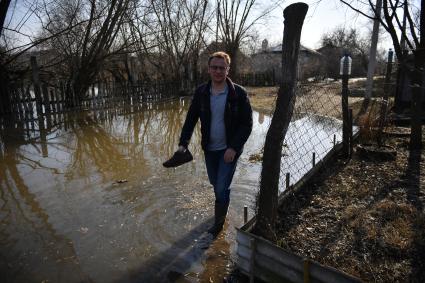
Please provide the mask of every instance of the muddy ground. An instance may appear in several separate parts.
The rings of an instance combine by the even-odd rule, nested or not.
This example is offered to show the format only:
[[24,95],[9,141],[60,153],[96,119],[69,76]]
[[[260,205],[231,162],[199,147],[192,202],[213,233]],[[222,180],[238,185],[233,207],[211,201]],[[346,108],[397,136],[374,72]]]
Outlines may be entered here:
[[[389,123],[384,136],[384,144],[395,148],[396,156],[394,160],[382,160],[378,157],[362,154],[356,149],[351,159],[337,157],[322,168],[319,174],[305,186],[282,203],[279,210],[279,220],[276,231],[276,244],[290,251],[317,261],[322,264],[334,267],[368,282],[425,282],[425,151],[409,151],[409,129],[395,128]],[[250,88],[248,92],[254,109],[268,113],[273,109],[277,88]],[[361,136],[357,143],[373,142],[374,129],[367,123],[361,131]],[[350,103],[354,108],[354,115],[360,123],[364,121],[359,114],[362,99],[350,98]],[[244,282],[243,276],[233,276],[235,282]],[[425,134],[422,141],[425,145]]]

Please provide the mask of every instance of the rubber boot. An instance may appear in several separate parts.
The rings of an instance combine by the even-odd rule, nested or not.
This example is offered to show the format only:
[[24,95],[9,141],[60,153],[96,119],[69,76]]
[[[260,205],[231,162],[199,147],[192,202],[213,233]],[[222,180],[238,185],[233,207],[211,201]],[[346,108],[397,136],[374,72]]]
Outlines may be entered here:
[[227,213],[229,204],[228,203],[224,205],[220,204],[216,202],[215,205],[215,219],[214,224],[208,231],[208,233],[212,234],[215,239],[220,232],[223,228]]

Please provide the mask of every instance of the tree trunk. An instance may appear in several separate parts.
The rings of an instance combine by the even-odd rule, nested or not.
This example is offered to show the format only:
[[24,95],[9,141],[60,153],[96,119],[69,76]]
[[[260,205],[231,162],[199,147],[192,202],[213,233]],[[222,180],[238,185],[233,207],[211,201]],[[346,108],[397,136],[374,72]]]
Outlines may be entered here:
[[308,5],[304,3],[296,3],[287,7],[284,11],[284,26],[282,62],[282,79],[276,103],[276,108],[266,138],[264,151],[259,194],[257,220],[253,232],[269,240],[273,240],[275,221],[277,216],[278,198],[278,190],[282,149],[283,141],[287,131],[292,115],[295,102],[295,89],[299,50],[300,48],[300,39],[303,22],[308,9]]
[[420,32],[420,40],[419,44],[415,50],[413,51],[415,60],[414,66],[415,66],[412,76],[412,105],[411,126],[410,149],[413,150],[418,150],[422,148],[422,127],[421,120],[424,113],[423,109],[424,93],[421,89],[425,88],[425,0],[421,0],[421,5]]
[[1,35],[3,28],[4,22],[7,14],[8,8],[11,2],[11,0],[0,0],[0,35]]
[[374,21],[371,43],[369,55],[369,61],[368,68],[366,85],[365,98],[366,100],[370,100],[372,95],[373,81],[373,76],[375,71],[376,61],[376,54],[377,46],[379,31],[379,23],[380,25],[379,19],[381,14],[382,4],[382,0],[377,0],[376,3],[376,13]]
[[234,44],[230,46],[227,46],[228,51],[227,49],[226,51],[229,55],[231,59],[231,61],[229,73],[229,77],[235,81],[238,73],[238,52],[239,46],[235,44]]
[[5,116],[11,113],[11,104],[9,90],[9,79],[8,77],[6,68],[4,68],[4,65],[0,63],[0,117]]

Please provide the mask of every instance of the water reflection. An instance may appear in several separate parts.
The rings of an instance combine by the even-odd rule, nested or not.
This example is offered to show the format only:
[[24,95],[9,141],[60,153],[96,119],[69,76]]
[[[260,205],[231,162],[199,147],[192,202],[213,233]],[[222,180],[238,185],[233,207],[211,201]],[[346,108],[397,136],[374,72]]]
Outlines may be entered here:
[[195,132],[191,149],[196,159],[193,163],[168,171],[160,164],[175,151],[187,104],[186,100],[155,104],[147,104],[143,109],[127,108],[90,112],[66,113],[51,119],[50,127],[43,121],[34,127],[13,123],[2,126],[0,133],[0,244],[1,255],[0,272],[6,281],[39,282],[46,280],[50,282],[74,282],[93,281],[97,282],[134,281],[152,276],[159,280],[171,280],[179,274],[197,279],[207,272],[207,254],[193,246],[198,235],[203,232],[211,220],[213,199],[212,191],[207,181],[199,142],[200,134],[199,128]]
[[59,234],[49,221],[49,213],[40,205],[37,193],[33,192],[27,184],[27,174],[23,173],[21,169],[37,170],[39,168],[57,174],[56,169],[43,166],[39,161],[28,156],[21,148],[25,143],[21,131],[13,131],[6,134],[2,132],[2,149],[0,153],[0,243],[1,250],[0,265],[0,271],[2,282],[25,282],[29,279],[40,282],[45,279],[44,274],[47,273],[51,274],[51,278],[61,281],[68,280],[76,282],[81,281],[88,281],[89,277],[82,272],[76,254],[73,242],[65,235]]
[[[16,122],[2,124],[0,131],[0,272],[2,281],[39,282],[46,280],[50,282],[98,282],[189,281],[193,282],[220,281],[228,270],[229,261],[234,254],[235,227],[242,225],[243,205],[249,205],[251,217],[262,164],[248,162],[249,156],[261,150],[271,119],[267,116],[254,113],[254,128],[239,162],[232,186],[231,204],[226,231],[207,251],[197,248],[196,241],[212,220],[214,195],[207,179],[200,142],[200,130],[196,129],[190,147],[195,161],[175,169],[164,169],[162,164],[176,149],[180,132],[188,105],[188,99],[113,109],[65,113],[42,119],[33,125]],[[327,120],[309,123],[324,126],[325,132],[337,130],[338,126]],[[305,117],[293,122],[306,125]]]
[[[285,140],[286,146],[284,150],[284,156],[282,160],[281,175],[285,177],[286,173],[290,173],[290,184],[294,184],[304,176],[313,166],[313,152],[315,155],[315,160],[316,164],[322,160],[329,152],[333,148],[334,138],[336,143],[342,142],[342,122],[334,118],[305,113],[294,118],[289,127]],[[283,192],[285,188],[285,178],[281,177],[280,182],[279,191]]]

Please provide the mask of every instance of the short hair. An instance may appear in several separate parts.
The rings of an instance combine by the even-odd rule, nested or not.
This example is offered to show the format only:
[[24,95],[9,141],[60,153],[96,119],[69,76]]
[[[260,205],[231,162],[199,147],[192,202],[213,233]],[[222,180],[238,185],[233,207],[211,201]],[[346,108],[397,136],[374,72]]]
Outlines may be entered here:
[[222,51],[217,51],[219,52],[213,52],[215,53],[211,54],[208,60],[208,66],[213,58],[220,58],[224,59],[226,63],[230,66],[231,62],[231,60],[230,56],[226,53]]

